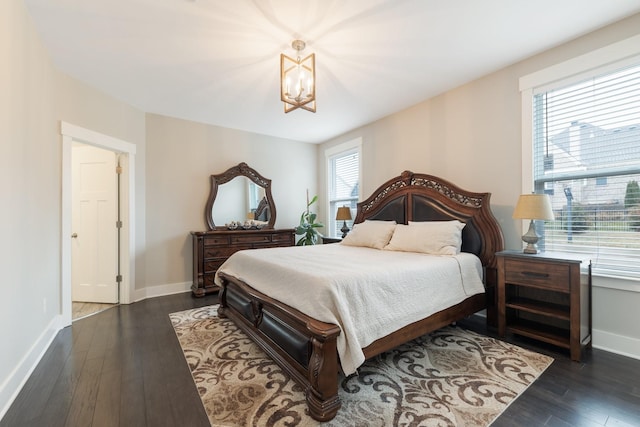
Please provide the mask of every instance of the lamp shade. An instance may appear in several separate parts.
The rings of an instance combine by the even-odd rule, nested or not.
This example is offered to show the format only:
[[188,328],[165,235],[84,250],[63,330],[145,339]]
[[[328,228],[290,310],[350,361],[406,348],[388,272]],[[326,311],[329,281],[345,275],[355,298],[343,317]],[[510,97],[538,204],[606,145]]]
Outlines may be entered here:
[[549,196],[545,194],[524,194],[519,196],[512,218],[517,219],[546,220],[553,220],[554,216]]
[[350,220],[352,219],[351,215],[351,211],[349,207],[345,206],[341,207],[338,207],[337,213],[336,216],[336,220],[341,220],[345,221]]

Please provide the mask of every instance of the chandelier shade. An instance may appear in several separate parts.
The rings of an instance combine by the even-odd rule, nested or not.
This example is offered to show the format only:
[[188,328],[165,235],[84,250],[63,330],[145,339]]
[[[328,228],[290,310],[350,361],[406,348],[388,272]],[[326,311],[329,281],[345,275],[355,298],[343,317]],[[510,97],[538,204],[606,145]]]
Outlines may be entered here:
[[292,58],[284,54],[281,54],[281,99],[284,104],[285,114],[299,108],[316,113],[315,66],[315,54],[311,54],[302,59],[301,54],[306,46],[305,42],[298,40],[294,40],[291,45],[297,52],[296,59]]

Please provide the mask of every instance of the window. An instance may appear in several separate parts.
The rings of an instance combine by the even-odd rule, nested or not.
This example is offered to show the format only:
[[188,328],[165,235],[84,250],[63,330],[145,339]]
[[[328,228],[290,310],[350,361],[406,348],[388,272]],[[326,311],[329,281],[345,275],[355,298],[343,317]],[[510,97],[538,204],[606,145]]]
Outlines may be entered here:
[[591,256],[595,273],[640,278],[640,162],[640,59],[636,64],[601,74],[594,73],[590,78],[548,90],[534,90],[532,110],[533,126],[533,170],[534,192],[549,194],[556,219],[545,223],[542,247],[546,250],[587,254]]
[[359,199],[360,163],[361,139],[357,139],[334,147],[326,151],[327,163],[328,190],[327,199],[329,203],[328,218],[328,227],[327,231],[329,236],[342,236],[341,230],[344,222],[335,220],[338,207],[346,206],[350,207],[351,211],[352,220],[347,222],[347,226],[351,229],[355,218],[357,203]]

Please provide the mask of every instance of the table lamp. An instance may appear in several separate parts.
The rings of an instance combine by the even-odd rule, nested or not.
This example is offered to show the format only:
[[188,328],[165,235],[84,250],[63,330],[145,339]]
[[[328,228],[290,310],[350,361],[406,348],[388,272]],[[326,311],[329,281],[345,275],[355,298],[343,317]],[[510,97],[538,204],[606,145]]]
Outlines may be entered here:
[[346,224],[346,221],[352,219],[351,215],[351,211],[349,207],[345,206],[341,207],[339,207],[337,211],[336,218],[337,221],[341,220],[343,221],[343,225],[341,229],[342,233],[342,238],[346,237],[346,236],[349,231],[349,229]]
[[534,220],[553,220],[554,216],[549,196],[545,194],[524,194],[519,196],[513,215],[513,219],[531,219],[528,231],[522,236],[522,240],[528,245],[524,248],[523,252],[529,254],[537,254],[537,244],[539,237],[535,228]]

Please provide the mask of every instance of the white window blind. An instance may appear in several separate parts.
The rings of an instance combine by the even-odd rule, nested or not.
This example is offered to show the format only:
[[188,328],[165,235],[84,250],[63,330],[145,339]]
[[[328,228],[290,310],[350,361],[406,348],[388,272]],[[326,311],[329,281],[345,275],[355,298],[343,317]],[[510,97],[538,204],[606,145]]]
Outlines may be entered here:
[[358,148],[354,148],[343,152],[332,155],[328,159],[328,168],[329,184],[328,188],[329,212],[329,236],[341,236],[340,228],[343,226],[343,221],[337,221],[335,220],[338,207],[347,206],[351,208],[352,221],[347,221],[347,226],[351,228],[355,217],[359,193],[359,174],[360,165]]
[[550,194],[556,220],[544,223],[542,246],[545,250],[571,252],[590,255],[595,274],[640,278],[640,164],[640,64],[563,87],[535,94],[533,100],[533,155],[534,187],[536,192]]

